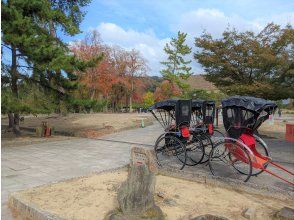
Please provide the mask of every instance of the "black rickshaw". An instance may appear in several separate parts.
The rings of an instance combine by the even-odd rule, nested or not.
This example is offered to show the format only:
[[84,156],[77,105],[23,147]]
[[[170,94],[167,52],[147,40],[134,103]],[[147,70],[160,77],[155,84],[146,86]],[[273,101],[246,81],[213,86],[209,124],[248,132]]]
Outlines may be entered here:
[[158,102],[149,109],[150,111],[156,119],[162,126],[165,132],[159,136],[155,143],[155,147],[154,147],[158,163],[161,166],[175,166],[180,169],[184,169],[185,165],[192,166],[199,164],[202,160],[204,156],[204,150],[202,142],[198,137],[193,137],[190,129],[191,125],[192,105],[192,101],[190,100],[172,99]]

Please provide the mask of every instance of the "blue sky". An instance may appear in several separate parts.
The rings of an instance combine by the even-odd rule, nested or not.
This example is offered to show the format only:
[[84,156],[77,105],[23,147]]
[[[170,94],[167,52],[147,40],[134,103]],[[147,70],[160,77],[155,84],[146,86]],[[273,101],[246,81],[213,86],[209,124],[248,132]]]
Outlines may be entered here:
[[[93,0],[86,9],[87,13],[81,25],[82,33],[73,37],[63,37],[66,42],[82,39],[86,33],[93,29],[98,30],[101,35],[103,41],[108,44],[119,45],[127,49],[136,48],[147,60],[151,69],[150,75],[158,75],[161,67],[160,62],[166,58],[163,52],[163,47],[179,30],[188,33],[187,43],[195,50],[193,43],[195,37],[197,37],[205,30],[210,33],[215,37],[219,37],[224,29],[228,26],[233,27],[241,31],[246,30],[251,30],[257,32],[263,28],[267,23],[272,22],[283,25],[289,23],[294,25],[294,0],[282,0],[278,1],[270,0],[207,0],[169,0],[151,0],[147,1],[143,0]],[[198,74],[203,72],[201,66],[193,60],[192,66],[195,73]]]

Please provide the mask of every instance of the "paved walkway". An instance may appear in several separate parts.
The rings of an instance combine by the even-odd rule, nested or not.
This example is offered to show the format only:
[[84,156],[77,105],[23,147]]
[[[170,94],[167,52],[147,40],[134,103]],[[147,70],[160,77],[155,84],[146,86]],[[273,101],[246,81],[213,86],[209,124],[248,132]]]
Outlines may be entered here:
[[131,144],[122,142],[135,142],[143,144],[153,144],[158,135],[159,125],[154,125],[143,128],[126,131],[106,136],[103,138],[117,141],[107,141],[83,138],[61,141],[46,142],[24,146],[10,147],[2,147],[2,171],[1,175],[2,189],[2,219],[11,219],[10,211],[7,207],[7,203],[8,193],[40,185],[73,177],[87,175],[92,172],[105,170],[122,166],[128,163],[130,155]]
[[[152,146],[162,130],[157,123],[149,127],[126,131],[106,136],[101,139],[90,139],[82,138],[59,141],[47,142],[23,146],[11,147],[2,147],[2,171],[1,175],[2,187],[2,219],[8,220],[12,219],[11,214],[6,204],[9,193],[20,190],[52,182],[79,176],[87,175],[92,172],[105,170],[122,166],[128,163],[132,144],[138,143],[144,145]],[[288,166],[293,168],[294,148],[294,144],[292,143],[270,139],[264,139],[269,145],[273,158]],[[268,182],[277,186],[284,184],[275,179],[264,174],[262,178],[253,178],[250,181],[258,183],[264,181]],[[201,169],[201,166],[197,166],[189,169]]]

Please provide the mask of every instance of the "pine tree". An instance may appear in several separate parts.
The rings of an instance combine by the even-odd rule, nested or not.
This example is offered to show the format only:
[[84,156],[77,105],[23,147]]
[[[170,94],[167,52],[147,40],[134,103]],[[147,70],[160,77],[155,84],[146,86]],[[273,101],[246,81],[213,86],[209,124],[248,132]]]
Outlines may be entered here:
[[[55,94],[55,100],[57,100],[62,96],[66,96],[66,90],[74,88],[76,84],[75,79],[74,71],[85,69],[88,65],[93,65],[98,59],[87,62],[80,61],[75,56],[71,55],[68,47],[56,34],[56,27],[64,34],[74,35],[80,32],[79,25],[82,19],[83,15],[80,8],[88,4],[90,0],[65,1],[32,0],[28,1],[22,0],[7,0],[2,2],[2,50],[5,51],[5,56],[10,56],[11,63],[5,64],[6,68],[2,72],[1,77],[7,81],[11,90],[12,100],[12,105],[19,106],[20,101],[19,96],[19,83],[25,80],[28,83],[34,83]],[[16,134],[20,134],[19,123],[19,114],[24,110],[21,108],[8,108],[9,121],[11,127]]]
[[292,26],[288,25],[283,28],[277,24],[269,23],[260,33],[255,33],[250,31],[240,32],[228,29],[224,31],[221,38],[214,39],[210,34],[206,33],[195,39],[195,45],[198,49],[194,55],[195,60],[202,65],[206,73],[205,78],[216,85],[221,91],[229,95],[249,95],[263,98],[273,100],[285,99],[294,97],[294,65],[293,61],[294,53],[294,30]]
[[164,78],[165,79],[169,81],[173,84],[177,84],[182,90],[188,89],[188,85],[182,83],[180,79],[187,79],[192,73],[191,74],[191,69],[192,68],[187,65],[191,63],[191,60],[186,60],[185,57],[191,53],[191,48],[187,45],[185,43],[187,34],[183,33],[182,34],[179,30],[177,37],[178,38],[172,38],[169,44],[167,43],[164,49],[165,52],[168,56],[167,61],[161,62],[165,67],[165,69],[161,70],[161,73]]

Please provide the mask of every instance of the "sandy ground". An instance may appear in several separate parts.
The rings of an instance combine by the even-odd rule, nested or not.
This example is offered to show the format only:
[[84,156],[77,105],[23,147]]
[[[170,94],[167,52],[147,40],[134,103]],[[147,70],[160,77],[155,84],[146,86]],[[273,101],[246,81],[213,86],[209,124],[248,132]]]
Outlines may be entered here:
[[[70,114],[66,116],[54,115],[39,115],[38,117],[32,116],[25,116],[23,121],[21,122],[21,126],[26,127],[35,128],[41,125],[43,121],[46,121],[49,125],[54,127],[57,130],[72,132],[81,131],[87,129],[93,129],[98,130],[104,128],[110,127],[116,130],[120,130],[127,127],[134,126],[138,126],[141,124],[141,120],[144,119],[146,123],[148,121],[153,120],[152,115],[144,113],[140,114],[134,113],[115,113],[111,114],[101,113],[95,113],[91,114]],[[8,120],[6,115],[2,115],[2,125],[8,125]]]
[[264,122],[258,130],[260,134],[265,135],[269,137],[277,138],[279,139],[283,139],[285,138],[286,128],[286,124],[291,123],[289,124],[294,124],[294,117],[290,119],[292,120],[274,120],[274,123],[271,124],[269,121]]
[[[170,177],[157,175],[156,192],[161,192],[164,196],[164,198],[156,196],[155,201],[161,208],[166,215],[167,219],[175,220],[178,219],[189,219],[196,216],[204,214],[214,214],[224,216],[230,219],[246,219],[241,216],[243,209],[251,207],[257,210],[257,219],[269,219],[277,211],[285,206],[294,208],[294,201],[284,201],[249,194],[198,183]],[[97,219],[103,219],[108,212],[118,207],[116,200],[117,191],[122,181],[126,180],[127,172],[124,170],[105,173],[90,176],[46,186],[30,189],[16,194],[25,201],[33,204],[40,208],[55,214],[64,219],[83,219],[88,220]],[[168,205],[162,201],[166,198],[176,201],[174,205]]]
[[[140,127],[143,119],[145,126],[152,124],[153,120],[154,120],[151,114],[124,113],[110,114],[98,113],[96,114],[70,114],[67,116],[52,115],[48,116],[41,115],[37,117],[33,116],[26,116],[21,123],[21,127],[32,128],[32,132],[22,128],[22,133],[20,137],[15,138],[15,135],[11,132],[6,132],[5,129],[8,124],[7,116],[2,116],[2,125],[1,138],[3,146],[9,146],[24,145],[49,141],[69,139],[69,137],[63,137],[59,135],[77,136],[94,138],[120,131],[132,128]],[[34,132],[34,129],[42,124],[44,120],[58,132],[52,137],[46,138],[37,138]]]

